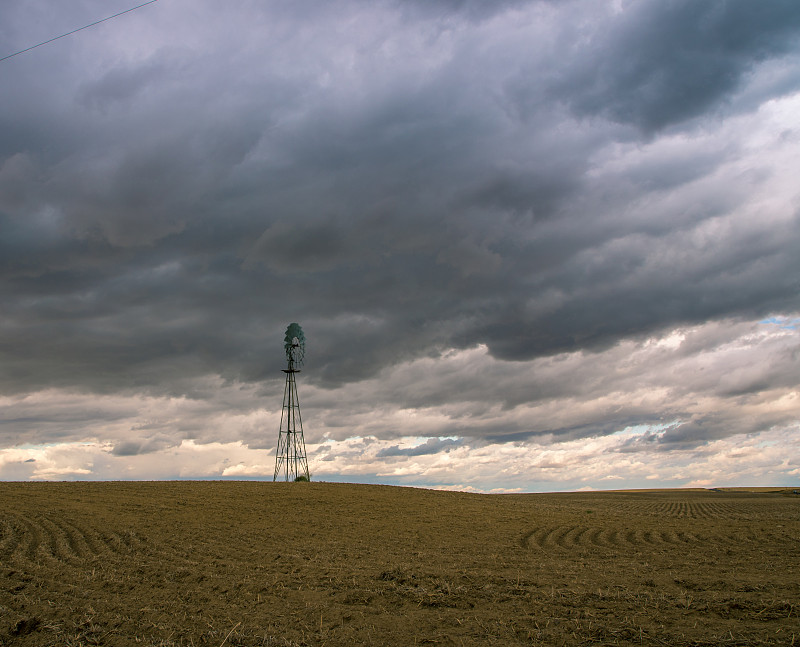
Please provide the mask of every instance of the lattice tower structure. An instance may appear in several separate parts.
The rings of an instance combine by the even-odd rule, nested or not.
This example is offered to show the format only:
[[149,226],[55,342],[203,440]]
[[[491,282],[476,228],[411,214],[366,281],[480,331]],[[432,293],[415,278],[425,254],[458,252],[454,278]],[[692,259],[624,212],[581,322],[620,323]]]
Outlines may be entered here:
[[304,440],[302,420],[295,376],[301,371],[296,368],[297,344],[301,343],[294,337],[290,337],[287,330],[287,338],[292,339],[287,346],[288,368],[283,370],[286,376],[283,402],[273,481],[277,481],[281,476],[287,481],[296,481],[300,476],[310,481],[310,477]]

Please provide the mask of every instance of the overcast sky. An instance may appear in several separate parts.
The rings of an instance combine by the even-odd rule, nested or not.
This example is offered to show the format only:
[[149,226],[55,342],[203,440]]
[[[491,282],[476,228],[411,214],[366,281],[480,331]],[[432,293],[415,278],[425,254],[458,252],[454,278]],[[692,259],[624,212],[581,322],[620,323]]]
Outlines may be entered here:
[[[302,324],[308,344],[298,386],[312,478],[494,491],[798,484],[800,479],[800,6],[796,0],[563,0],[296,0],[163,0],[0,62],[0,479],[68,479],[272,477],[283,392],[283,334],[290,321]],[[4,0],[0,5],[0,58],[134,6],[125,0]]]

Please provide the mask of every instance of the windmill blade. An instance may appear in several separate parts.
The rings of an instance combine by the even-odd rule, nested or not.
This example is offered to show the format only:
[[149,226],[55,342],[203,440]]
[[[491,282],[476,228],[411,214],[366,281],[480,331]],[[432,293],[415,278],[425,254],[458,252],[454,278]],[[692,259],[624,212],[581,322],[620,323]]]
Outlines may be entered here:
[[287,360],[299,363],[303,361],[305,349],[305,337],[302,329],[300,325],[296,323],[291,323],[287,328],[284,340],[284,344]]

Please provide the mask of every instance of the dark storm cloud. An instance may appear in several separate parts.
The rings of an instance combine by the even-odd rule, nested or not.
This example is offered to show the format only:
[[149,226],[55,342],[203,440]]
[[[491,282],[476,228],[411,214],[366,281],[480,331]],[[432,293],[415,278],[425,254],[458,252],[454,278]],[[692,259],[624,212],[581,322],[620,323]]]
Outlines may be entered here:
[[[484,344],[496,359],[529,360],[571,352],[597,352],[680,325],[798,310],[800,221],[755,209],[757,224],[736,210],[776,182],[769,156],[754,156],[746,172],[729,168],[749,153],[746,143],[720,135],[725,115],[740,115],[800,86],[784,80],[780,90],[742,89],[765,64],[797,56],[800,13],[795,2],[621,3],[623,11],[591,2],[282,3],[186,3],[174,0],[0,64],[0,186],[0,390],[19,394],[53,386],[100,393],[135,392],[203,398],[192,378],[218,375],[227,383],[280,381],[282,332],[289,321],[300,321],[308,335],[307,380],[327,388],[365,380],[405,361]],[[11,50],[109,10],[101,3],[84,3],[81,14],[48,14],[46,4],[11,2],[0,8],[1,36]],[[571,437],[600,433],[645,414],[633,413],[533,431]],[[440,390],[395,394],[395,400],[444,403],[460,400],[457,378]],[[543,383],[534,395],[512,387],[502,394],[509,406],[546,397],[561,388]],[[732,384],[729,392],[750,393],[776,378],[767,373],[751,383]],[[130,455],[146,448],[138,438],[114,445],[117,453]],[[659,146],[663,129],[692,142]],[[498,439],[532,432],[511,422]],[[591,385],[573,377],[569,387],[580,393]],[[789,147],[791,131],[768,145]]]
[[134,456],[151,453],[158,451],[169,445],[163,443],[153,442],[145,442],[128,441],[117,443],[112,449],[111,454],[115,456]]
[[623,123],[631,123],[649,132],[701,115],[711,109],[716,109],[737,88],[744,77],[761,61],[790,54],[797,47],[800,12],[795,2],[788,0],[757,4],[744,0],[733,0],[717,3],[698,3],[691,0],[673,0],[666,2],[626,3],[625,16],[611,22],[609,31],[604,34],[593,33],[575,53],[575,62],[559,74],[553,85],[556,95],[581,115],[602,115]]
[[13,446],[28,443],[33,444],[55,442],[67,442],[82,438],[89,425],[112,424],[131,415],[130,408],[110,410],[88,404],[59,407],[57,417],[52,416],[50,407],[39,402],[27,402],[23,401],[5,408],[0,420],[0,442],[5,446]]
[[662,431],[646,433],[626,441],[617,451],[625,453],[656,451],[691,450],[707,445],[711,441],[723,439],[734,435],[751,433],[754,428],[767,429],[791,424],[795,412],[781,412],[767,413],[758,417],[756,421],[742,413],[720,412],[713,416],[696,416],[678,424],[671,425]]
[[408,448],[402,448],[398,446],[393,446],[382,449],[375,455],[379,458],[397,456],[420,456],[447,452],[464,444],[462,440],[430,438],[426,442],[414,447]]

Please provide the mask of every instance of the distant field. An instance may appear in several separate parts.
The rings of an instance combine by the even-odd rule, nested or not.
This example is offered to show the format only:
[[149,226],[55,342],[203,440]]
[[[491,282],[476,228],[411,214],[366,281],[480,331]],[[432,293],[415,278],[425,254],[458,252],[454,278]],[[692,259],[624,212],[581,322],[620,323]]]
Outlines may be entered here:
[[681,490],[559,494],[483,495],[381,486],[314,483],[186,482],[120,483],[0,483],[0,645],[275,646],[320,645],[800,645],[800,496],[770,488],[765,492]]

